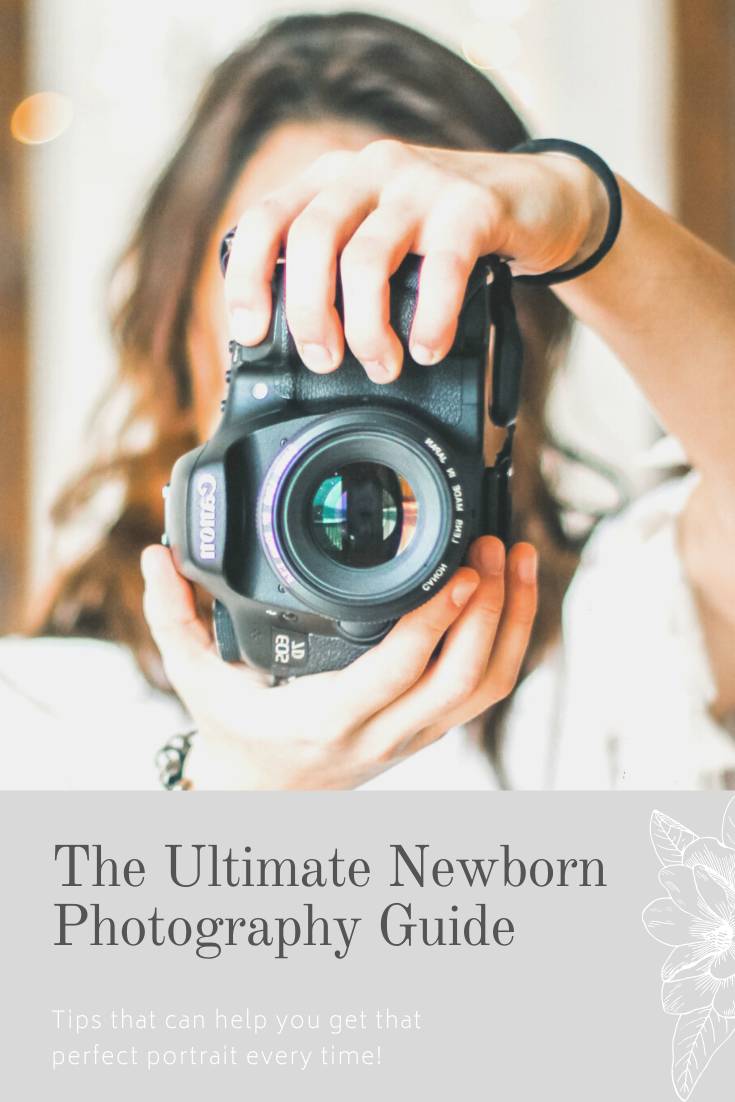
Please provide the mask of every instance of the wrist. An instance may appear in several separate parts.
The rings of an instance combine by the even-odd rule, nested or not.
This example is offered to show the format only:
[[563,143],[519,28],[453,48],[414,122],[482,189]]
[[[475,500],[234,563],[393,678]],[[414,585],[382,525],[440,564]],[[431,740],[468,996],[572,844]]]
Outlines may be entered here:
[[159,780],[163,788],[169,791],[185,791],[191,789],[192,785],[185,773],[188,759],[197,731],[191,731],[184,734],[178,734],[171,737],[158,753],[155,760],[158,771]]
[[[622,198],[618,180],[604,160],[592,150],[575,142],[552,138],[530,140],[516,147],[512,152],[540,156],[556,155],[558,159],[554,171],[569,177],[570,190],[557,196],[561,210],[566,212],[570,243],[576,240],[577,246],[571,258],[539,274],[516,273],[516,279],[521,282],[549,286],[574,280],[597,266],[610,250],[616,241],[622,221]],[[606,211],[605,227],[600,239],[600,223],[602,212]]]
[[[578,166],[585,178],[585,188],[583,194],[583,208],[586,212],[587,232],[580,246],[566,266],[570,268],[582,263],[595,253],[602,243],[608,225],[610,209],[609,197],[601,180],[589,167],[577,161]],[[555,154],[573,162],[573,157],[563,154]]]
[[236,778],[232,766],[237,757],[229,740],[222,740],[199,731],[192,731],[187,733],[173,736],[157,754],[156,761],[160,783],[166,791],[220,790],[250,787],[245,778]]
[[238,759],[231,745],[222,746],[222,740],[201,730],[192,744],[185,766],[185,777],[193,789],[199,791],[210,791],[245,788],[246,784],[237,783],[233,774],[233,762]]
[[595,172],[575,156],[561,151],[549,151],[539,155],[539,160],[547,162],[562,180],[562,187],[568,190],[564,203],[576,212],[579,223],[577,234],[579,242],[575,251],[560,267],[561,271],[573,268],[587,260],[599,247],[605,235],[609,219],[610,205],[608,195],[603,183]]

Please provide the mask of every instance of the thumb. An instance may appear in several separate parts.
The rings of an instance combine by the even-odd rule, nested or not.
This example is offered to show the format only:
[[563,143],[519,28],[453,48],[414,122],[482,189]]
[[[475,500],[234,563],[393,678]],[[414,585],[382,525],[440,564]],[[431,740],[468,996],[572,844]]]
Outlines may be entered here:
[[182,673],[192,669],[192,664],[201,662],[205,655],[211,658],[211,641],[208,632],[197,616],[192,587],[175,569],[170,551],[162,546],[154,545],[146,548],[141,555],[141,568],[145,584],[143,611],[168,673],[174,684]]

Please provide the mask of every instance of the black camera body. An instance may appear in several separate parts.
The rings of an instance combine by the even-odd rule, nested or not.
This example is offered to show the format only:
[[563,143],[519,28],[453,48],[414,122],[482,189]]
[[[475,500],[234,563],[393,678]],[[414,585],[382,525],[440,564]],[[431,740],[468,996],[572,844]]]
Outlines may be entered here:
[[[424,603],[453,576],[471,540],[484,533],[503,535],[509,521],[509,454],[486,471],[483,455],[486,397],[485,377],[491,326],[492,288],[488,289],[488,264],[478,263],[470,279],[451,352],[436,366],[420,366],[411,359],[407,345],[417,297],[420,258],[409,255],[390,281],[391,324],[404,345],[404,368],[396,382],[374,385],[348,350],[336,372],[322,376],[307,370],[299,357],[285,315],[285,263],[279,262],[273,281],[273,309],[268,337],[254,348],[233,343],[222,419],[211,440],[177,460],[166,495],[166,535],[178,571],[213,594],[215,631],[223,659],[244,662],[283,677],[342,668],[381,639],[400,616]],[[515,415],[517,380],[512,379],[509,410],[495,409],[495,422],[509,423]],[[493,391],[502,405],[507,389],[495,349]],[[496,318],[496,341],[503,327]]]

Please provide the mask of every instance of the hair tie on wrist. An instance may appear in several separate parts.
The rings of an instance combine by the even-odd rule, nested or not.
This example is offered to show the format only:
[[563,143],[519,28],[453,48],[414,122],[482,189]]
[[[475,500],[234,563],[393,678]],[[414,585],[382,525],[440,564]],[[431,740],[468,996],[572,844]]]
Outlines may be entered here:
[[612,171],[605,161],[591,149],[577,143],[560,139],[538,139],[525,142],[512,149],[509,153],[520,153],[539,154],[549,152],[564,153],[575,157],[589,167],[602,182],[609,200],[609,212],[607,228],[599,246],[587,259],[569,269],[554,269],[546,273],[514,275],[514,281],[527,284],[550,285],[570,281],[593,269],[610,251],[618,235],[622,218],[622,199],[618,183]]

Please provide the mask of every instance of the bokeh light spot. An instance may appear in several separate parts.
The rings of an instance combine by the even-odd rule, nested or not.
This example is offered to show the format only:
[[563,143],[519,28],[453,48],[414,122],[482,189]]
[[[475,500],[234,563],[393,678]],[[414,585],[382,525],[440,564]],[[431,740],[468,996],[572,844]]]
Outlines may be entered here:
[[463,50],[468,60],[479,68],[492,70],[511,66],[520,54],[521,46],[519,38],[513,28],[503,23],[488,22],[473,25],[463,39]]
[[28,97],[16,107],[11,120],[11,131],[15,139],[26,144],[41,144],[59,137],[70,125],[73,115],[73,107],[68,97],[54,92],[41,92]]

